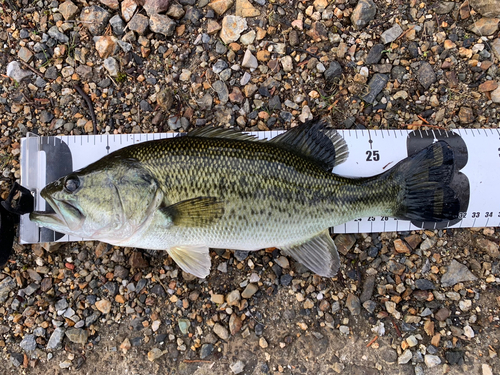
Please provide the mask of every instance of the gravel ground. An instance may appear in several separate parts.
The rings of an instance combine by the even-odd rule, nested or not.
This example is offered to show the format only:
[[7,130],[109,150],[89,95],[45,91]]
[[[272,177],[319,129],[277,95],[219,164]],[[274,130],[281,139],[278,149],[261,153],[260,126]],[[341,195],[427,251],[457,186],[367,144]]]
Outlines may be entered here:
[[[54,1],[2,0],[0,38],[0,127],[1,196],[4,200],[12,183],[19,178],[19,140],[29,131],[40,135],[110,133],[184,132],[201,125],[235,126],[243,130],[287,129],[314,117],[329,117],[337,128],[410,129],[498,128],[500,38],[498,32],[500,5],[499,0],[429,1],[316,0],[312,1],[249,0],[148,0]],[[0,275],[0,360],[2,373],[147,374],[304,374],[499,374],[500,236],[494,227],[472,229],[341,235],[334,238],[341,252],[342,268],[337,278],[321,279],[272,248],[253,253],[212,250],[213,272],[203,281],[182,273],[165,253],[114,247],[95,242],[14,246],[15,253]],[[94,108],[89,111],[85,94]]]

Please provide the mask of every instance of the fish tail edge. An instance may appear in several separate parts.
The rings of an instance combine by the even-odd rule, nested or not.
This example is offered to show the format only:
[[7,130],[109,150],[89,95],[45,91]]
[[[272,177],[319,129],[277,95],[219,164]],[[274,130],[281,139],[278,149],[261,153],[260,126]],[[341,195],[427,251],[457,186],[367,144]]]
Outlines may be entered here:
[[460,203],[450,184],[455,172],[453,149],[444,141],[438,141],[403,160],[396,167],[391,170],[395,179],[401,183],[402,189],[395,215],[398,219],[428,222],[443,222],[453,220],[458,217],[460,209]]

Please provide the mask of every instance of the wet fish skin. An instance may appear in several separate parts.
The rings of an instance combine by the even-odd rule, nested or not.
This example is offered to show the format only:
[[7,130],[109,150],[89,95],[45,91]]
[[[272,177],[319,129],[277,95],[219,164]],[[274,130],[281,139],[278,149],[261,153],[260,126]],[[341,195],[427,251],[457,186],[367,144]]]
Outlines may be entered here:
[[[183,269],[200,277],[206,276],[210,268],[209,247],[245,250],[256,250],[268,247],[277,247],[305,264],[315,272],[324,276],[335,276],[340,263],[337,251],[327,229],[358,217],[373,216],[419,217],[428,220],[445,220],[458,214],[453,194],[446,185],[453,170],[453,153],[443,144],[437,144],[399,163],[389,171],[371,178],[349,179],[331,173],[332,167],[346,158],[346,146],[335,132],[326,130],[321,123],[310,123],[273,141],[257,141],[248,136],[221,130],[203,130],[188,136],[142,143],[121,149],[78,171],[50,184],[42,191],[42,195],[55,210],[57,214],[33,213],[31,219],[52,229],[117,245],[166,250]],[[431,195],[431,208],[423,209]]]

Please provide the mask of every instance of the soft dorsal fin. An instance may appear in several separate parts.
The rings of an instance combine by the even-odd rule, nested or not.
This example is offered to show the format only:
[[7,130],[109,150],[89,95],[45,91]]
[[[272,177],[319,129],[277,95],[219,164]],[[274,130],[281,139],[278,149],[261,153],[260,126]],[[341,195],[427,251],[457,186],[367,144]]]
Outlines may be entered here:
[[216,138],[230,139],[250,141],[258,141],[259,139],[252,135],[238,131],[233,128],[227,128],[229,129],[221,128],[216,128],[209,126],[198,128],[186,134],[189,137]]
[[270,142],[277,144],[300,153],[308,157],[316,162],[324,169],[329,171],[346,160],[348,156],[348,149],[345,140],[333,129],[326,128],[326,123],[323,121],[310,121],[305,124],[292,129],[270,140]]

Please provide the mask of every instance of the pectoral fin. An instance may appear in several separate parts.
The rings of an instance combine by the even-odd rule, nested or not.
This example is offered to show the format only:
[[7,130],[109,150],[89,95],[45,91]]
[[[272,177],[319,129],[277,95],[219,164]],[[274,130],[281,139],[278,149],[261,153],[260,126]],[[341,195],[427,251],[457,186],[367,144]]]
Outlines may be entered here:
[[205,278],[210,273],[211,263],[209,252],[209,248],[204,246],[177,246],[169,249],[167,251],[172,258],[182,270],[200,278]]
[[223,215],[224,211],[224,206],[222,201],[214,197],[199,197],[182,201],[167,207],[160,207],[160,211],[166,216],[171,219],[174,225],[190,227],[201,227],[208,226]]
[[329,277],[334,277],[338,272],[340,265],[340,258],[336,246],[327,229],[307,241],[282,247],[281,250],[286,254],[291,256],[296,260],[303,264],[312,271],[320,276]]

